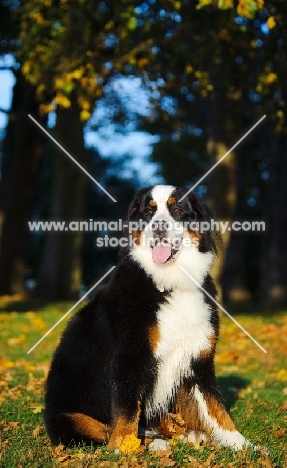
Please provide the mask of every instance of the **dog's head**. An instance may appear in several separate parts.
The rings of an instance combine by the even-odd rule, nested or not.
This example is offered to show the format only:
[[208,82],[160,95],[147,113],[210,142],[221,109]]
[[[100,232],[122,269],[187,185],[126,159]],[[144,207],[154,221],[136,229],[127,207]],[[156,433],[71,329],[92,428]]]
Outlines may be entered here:
[[165,274],[163,270],[170,271],[176,266],[188,266],[201,272],[200,276],[209,269],[216,251],[216,246],[211,232],[208,228],[213,218],[211,211],[193,192],[185,196],[187,190],[182,189],[171,186],[158,185],[153,187],[140,189],[130,207],[126,221],[133,243],[129,253],[152,276]]

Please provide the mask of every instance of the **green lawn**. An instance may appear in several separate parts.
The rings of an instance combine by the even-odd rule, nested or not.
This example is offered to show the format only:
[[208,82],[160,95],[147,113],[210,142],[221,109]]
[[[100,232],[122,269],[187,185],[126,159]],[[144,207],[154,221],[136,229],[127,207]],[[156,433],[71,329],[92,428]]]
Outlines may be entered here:
[[0,466],[5,468],[44,467],[60,466],[65,467],[157,467],[180,466],[193,467],[285,467],[286,449],[286,413],[287,377],[286,364],[287,338],[287,317],[282,310],[270,316],[257,310],[244,312],[237,311],[236,318],[260,343],[268,351],[266,355],[226,317],[222,317],[221,335],[216,362],[218,377],[229,409],[238,428],[247,438],[256,443],[268,448],[269,456],[261,449],[258,453],[247,450],[237,453],[230,449],[222,449],[216,446],[195,446],[174,442],[170,450],[152,454],[143,446],[134,454],[121,456],[107,453],[104,447],[76,447],[66,450],[61,446],[55,447],[51,445],[44,428],[42,416],[43,406],[43,386],[51,357],[67,319],[62,322],[30,355],[26,353],[52,325],[71,307],[71,303],[51,304],[21,302],[4,297],[0,301],[0,340],[1,344],[0,365],[0,434]]

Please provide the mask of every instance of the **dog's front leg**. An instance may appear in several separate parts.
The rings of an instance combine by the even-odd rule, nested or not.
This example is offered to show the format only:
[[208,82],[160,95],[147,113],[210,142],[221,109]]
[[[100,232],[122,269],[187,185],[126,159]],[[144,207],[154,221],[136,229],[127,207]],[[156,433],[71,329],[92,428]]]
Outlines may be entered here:
[[137,438],[138,432],[138,427],[140,410],[136,411],[133,416],[131,415],[126,415],[123,410],[124,409],[116,408],[114,410],[112,432],[107,448],[109,450],[114,450],[118,449],[126,436],[131,435],[135,435]]
[[110,450],[120,449],[119,448],[126,435],[138,435],[138,426],[141,408],[142,390],[144,383],[144,377],[142,368],[139,364],[140,360],[137,359],[137,354],[129,350],[129,353],[125,353],[117,356],[112,366],[112,430],[110,439],[107,448]]
[[236,428],[231,418],[224,405],[214,372],[214,366],[212,360],[205,359],[195,365],[194,364],[195,380],[195,384],[191,391],[192,396],[197,405],[197,411],[202,422],[206,425],[207,431],[215,441],[219,443],[220,445],[232,447],[238,451],[246,446],[251,446],[251,444]]

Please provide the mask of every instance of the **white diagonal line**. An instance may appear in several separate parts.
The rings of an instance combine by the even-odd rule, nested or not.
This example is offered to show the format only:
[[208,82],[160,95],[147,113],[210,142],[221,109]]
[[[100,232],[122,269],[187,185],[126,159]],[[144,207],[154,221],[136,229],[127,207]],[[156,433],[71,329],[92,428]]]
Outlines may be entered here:
[[31,353],[54,329],[69,315],[71,311],[75,309],[77,305],[81,303],[86,296],[94,289],[113,271],[116,266],[113,266],[94,286],[87,292],[81,297],[79,301],[75,304],[62,316],[60,320],[51,327],[45,334],[32,348],[27,351],[27,354]]
[[253,130],[255,128],[260,124],[262,120],[266,118],[266,114],[264,116],[260,118],[258,122],[249,129],[228,151],[205,173],[205,175],[198,180],[197,183],[192,186],[183,197],[180,198],[179,202],[180,202],[187,196],[188,196],[191,191],[196,187],[222,162],[225,157],[226,157],[244,140]]
[[115,202],[117,202],[112,196],[97,180],[93,178],[89,172],[72,156],[71,156],[69,152],[62,147],[56,139],[52,137],[48,131],[39,124],[35,118],[33,118],[29,113],[28,116],[50,139],[68,156],[85,174],[103,191]]
[[186,271],[184,267],[180,266],[179,267],[198,287],[216,304],[233,322],[251,339],[264,353],[268,353],[267,352],[249,333],[242,325],[238,322],[221,306],[219,302],[214,299],[194,278]]

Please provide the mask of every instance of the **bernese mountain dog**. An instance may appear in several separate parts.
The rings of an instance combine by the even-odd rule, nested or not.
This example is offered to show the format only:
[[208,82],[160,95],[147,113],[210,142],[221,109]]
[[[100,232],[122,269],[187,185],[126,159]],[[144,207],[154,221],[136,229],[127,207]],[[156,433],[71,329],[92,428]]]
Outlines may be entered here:
[[[203,288],[214,298],[216,291],[209,272],[217,248],[211,232],[199,232],[197,223],[212,221],[212,214],[207,206],[192,192],[183,198],[187,191],[173,186],[157,185],[139,191],[130,207],[125,224],[126,228],[131,226],[132,243],[120,251],[118,265],[112,274],[108,283],[99,287],[93,300],[75,315],[70,321],[55,352],[47,379],[45,398],[45,423],[49,436],[54,443],[89,442],[100,443],[106,441],[108,450],[118,450],[125,437],[132,434],[136,436],[141,435],[140,428],[147,431],[153,429],[154,433],[166,438],[171,437],[176,433],[190,441],[212,439],[221,445],[241,449],[250,443],[239,433],[225,408],[215,375],[214,357],[219,328],[218,314],[214,302],[204,293]],[[203,289],[190,280],[191,276]]]

